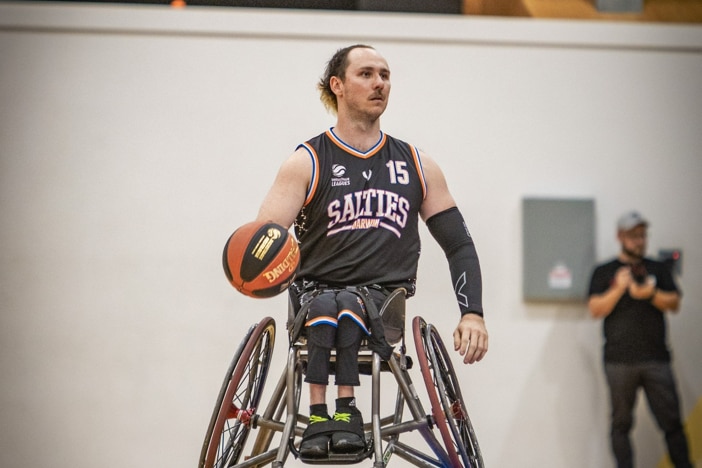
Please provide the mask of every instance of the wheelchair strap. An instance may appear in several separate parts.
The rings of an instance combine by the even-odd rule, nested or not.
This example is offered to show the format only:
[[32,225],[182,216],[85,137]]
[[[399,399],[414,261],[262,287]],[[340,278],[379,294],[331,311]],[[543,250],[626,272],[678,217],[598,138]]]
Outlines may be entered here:
[[368,287],[364,286],[356,287],[346,287],[347,290],[360,296],[365,304],[367,309],[370,332],[368,347],[379,355],[384,360],[388,362],[392,355],[393,347],[387,343],[384,330],[382,319],[376,306],[369,292]]
[[356,426],[356,425],[330,419],[330,420],[319,423],[308,425],[304,432],[304,438],[307,439],[323,434],[328,435],[339,432],[350,432],[358,435],[365,440],[365,433],[360,425]]
[[300,309],[296,314],[289,329],[289,340],[291,345],[296,341],[297,341],[300,335],[306,319],[307,313],[313,298],[317,296],[321,291],[316,289],[315,291],[311,291],[305,299]]
[[[294,283],[291,287],[291,292],[301,304],[301,308],[296,314],[290,327],[289,336],[291,345],[298,338],[303,327],[308,309],[314,297],[327,290],[338,291],[344,289],[359,296],[365,305],[368,316],[370,334],[368,338],[368,345],[370,349],[378,354],[383,360],[388,361],[392,356],[393,348],[386,340],[382,319],[369,291],[369,286],[330,287],[315,281],[306,281],[302,284]],[[382,286],[371,285],[370,287],[387,292]]]

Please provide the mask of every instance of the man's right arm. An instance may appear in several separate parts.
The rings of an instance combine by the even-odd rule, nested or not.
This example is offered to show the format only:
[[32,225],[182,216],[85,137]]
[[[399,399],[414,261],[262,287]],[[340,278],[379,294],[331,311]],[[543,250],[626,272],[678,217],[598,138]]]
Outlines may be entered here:
[[309,154],[304,148],[300,147],[282,164],[272,186],[263,201],[261,205],[256,219],[260,221],[271,221],[287,228],[291,226],[305,202],[308,188],[310,184],[312,171],[312,162]]
[[611,313],[618,302],[627,290],[631,281],[633,281],[630,268],[626,267],[622,267],[617,270],[611,286],[607,290],[600,294],[593,294],[589,297],[588,306],[592,317],[597,318],[603,318],[607,316]]

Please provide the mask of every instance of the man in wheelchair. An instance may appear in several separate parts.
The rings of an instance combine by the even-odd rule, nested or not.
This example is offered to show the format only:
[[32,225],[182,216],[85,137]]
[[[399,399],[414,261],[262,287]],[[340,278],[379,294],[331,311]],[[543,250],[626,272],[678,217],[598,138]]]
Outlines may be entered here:
[[[300,145],[281,166],[274,182],[260,208],[257,220],[275,222],[287,228],[293,225],[301,252],[301,264],[298,279],[291,290],[299,305],[311,300],[305,323],[308,351],[308,365],[305,380],[309,385],[310,419],[300,447],[300,455],[307,458],[325,458],[330,453],[352,453],[364,450],[363,418],[355,403],[354,390],[359,384],[358,354],[364,336],[381,349],[383,344],[378,321],[371,315],[361,295],[367,293],[376,309],[390,292],[399,287],[406,289],[408,298],[414,294],[420,247],[418,219],[422,218],[446,255],[461,317],[453,335],[455,348],[467,363],[479,362],[488,350],[488,334],[483,320],[481,272],[475,246],[438,165],[419,149],[380,131],[380,118],[387,106],[391,84],[389,65],[373,47],[355,44],[337,51],[330,60],[318,85],[322,102],[337,118],[335,126]],[[336,349],[335,384],[338,390],[334,413],[330,414],[326,403],[331,349]]]
[[[389,292],[376,284],[366,288],[344,287],[333,287],[314,281],[299,281],[291,286],[291,296],[301,305],[307,305],[304,320],[308,351],[305,381],[310,384],[310,423],[304,435],[299,454],[306,458],[318,458],[327,456],[329,448],[335,453],[340,454],[362,452],[366,447],[363,428],[363,418],[355,403],[354,387],[360,385],[358,359],[359,348],[364,337],[370,337],[370,348],[389,358],[392,349],[382,336],[378,336],[378,329],[382,327],[377,314]],[[329,417],[326,401],[326,388],[328,384],[332,349],[336,349],[335,364],[335,384],[338,389],[335,412]],[[371,300],[373,309],[370,314],[365,304]],[[367,323],[372,324],[373,336]]]

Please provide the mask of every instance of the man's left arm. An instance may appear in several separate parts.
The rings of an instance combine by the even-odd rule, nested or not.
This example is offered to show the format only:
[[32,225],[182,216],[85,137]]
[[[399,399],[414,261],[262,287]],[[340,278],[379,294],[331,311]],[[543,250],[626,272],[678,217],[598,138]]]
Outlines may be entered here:
[[629,293],[632,298],[640,300],[648,300],[651,304],[662,312],[677,312],[679,308],[681,295],[669,270],[665,269],[667,267],[659,266],[660,269],[655,276],[649,276],[643,284],[639,284],[634,282],[629,286]]
[[480,361],[486,354],[488,347],[488,335],[483,316],[482,295],[482,282],[480,266],[475,246],[461,214],[449,192],[443,173],[432,160],[423,155],[423,165],[428,189],[427,196],[422,206],[421,214],[431,234],[437,241],[445,253],[447,258],[454,290],[461,315],[461,319],[453,334],[454,348],[463,358],[463,363],[472,363]]
[[650,302],[657,308],[663,312],[676,312],[679,310],[680,300],[680,294],[676,291],[665,291],[656,288],[651,297]]
[[460,321],[453,334],[454,348],[463,358],[463,363],[470,364],[480,361],[486,355],[488,348],[488,335],[484,320],[482,316],[473,313],[469,313],[462,316]]

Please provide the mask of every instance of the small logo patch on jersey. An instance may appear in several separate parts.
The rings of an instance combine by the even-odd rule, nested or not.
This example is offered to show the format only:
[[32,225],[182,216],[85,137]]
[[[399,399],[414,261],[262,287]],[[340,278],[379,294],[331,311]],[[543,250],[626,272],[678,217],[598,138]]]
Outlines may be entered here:
[[370,180],[370,179],[372,175],[372,170],[367,170],[369,171],[364,171],[362,172],[363,176],[366,180]]
[[346,186],[350,185],[350,178],[342,177],[346,174],[346,170],[345,166],[338,164],[334,164],[332,167],[332,174],[333,176],[331,182],[331,187],[340,186]]
[[346,172],[346,168],[342,165],[338,164],[334,164],[332,167],[332,172],[334,177],[340,178],[344,176]]

